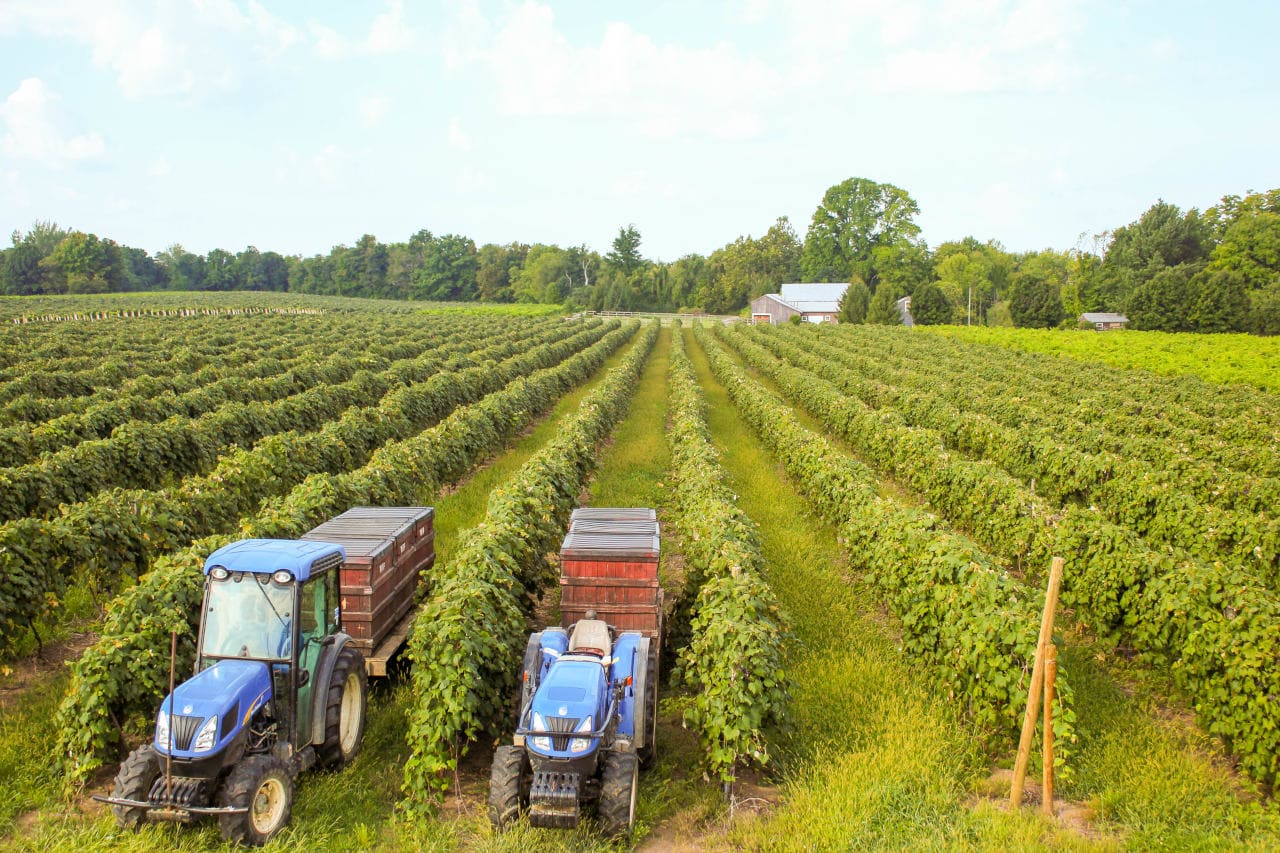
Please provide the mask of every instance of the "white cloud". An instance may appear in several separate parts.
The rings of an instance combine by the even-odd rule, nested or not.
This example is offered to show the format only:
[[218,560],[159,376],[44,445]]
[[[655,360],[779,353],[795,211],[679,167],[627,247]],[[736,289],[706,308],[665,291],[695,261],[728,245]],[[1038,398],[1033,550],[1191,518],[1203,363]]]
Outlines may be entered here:
[[96,130],[76,135],[69,135],[62,130],[63,122],[56,105],[60,98],[41,79],[33,77],[22,81],[16,90],[8,96],[0,110],[6,129],[0,148],[9,157],[32,160],[56,167],[70,162],[100,158],[106,150],[102,135]]
[[152,162],[148,168],[148,175],[155,178],[162,178],[167,176],[172,173],[172,168],[171,164],[166,157],[162,156]]
[[456,28],[477,40],[446,56],[446,63],[480,62],[487,66],[497,86],[499,111],[513,115],[593,115],[622,119],[637,133],[665,139],[694,132],[720,136],[757,133],[762,124],[758,111],[776,92],[777,74],[760,61],[742,56],[728,43],[698,49],[657,41],[621,22],[608,23],[597,44],[575,45],[558,29],[552,7],[528,0],[491,28],[479,24],[475,7],[465,7]]
[[367,127],[372,127],[382,122],[389,112],[391,103],[389,97],[378,95],[360,97],[358,106],[361,123]]
[[1158,61],[1168,61],[1177,58],[1180,52],[1180,47],[1174,39],[1168,37],[1164,37],[1155,40],[1148,46],[1147,51],[1152,58]]
[[332,183],[339,177],[345,157],[340,148],[334,144],[327,144],[311,157],[310,162],[315,175],[319,180]]
[[788,83],[796,88],[835,85],[850,89],[886,92],[911,91],[945,93],[1048,89],[1064,86],[1076,77],[1079,63],[1073,52],[1072,37],[1080,30],[1082,14],[1073,0],[816,0],[786,0],[777,14],[795,58],[788,72]]
[[486,189],[490,186],[491,181],[487,173],[467,167],[463,169],[456,175],[455,182],[462,190],[482,190]]
[[448,139],[450,147],[462,151],[470,150],[471,146],[471,141],[469,136],[462,128],[458,118],[454,117],[450,119],[448,129]]
[[88,4],[62,0],[13,0],[0,9],[0,34],[31,34],[45,38],[66,39],[86,46],[95,65],[113,72],[121,91],[130,98],[189,94],[201,87],[235,88],[244,69],[280,55],[302,39],[299,31],[252,0],[243,7],[232,0],[194,0],[190,4],[127,3],[122,0],[101,0]]
[[388,54],[407,50],[416,43],[416,34],[404,21],[404,5],[402,0],[390,0],[387,10],[375,16],[365,37],[355,42],[332,28],[313,21],[307,25],[314,44],[314,52],[323,59],[330,60],[346,59],[358,56],[371,56]]
[[402,0],[392,0],[387,11],[377,16],[374,20],[364,44],[366,51],[371,54],[382,54],[396,52],[410,48],[414,42],[414,34],[404,21],[404,5]]

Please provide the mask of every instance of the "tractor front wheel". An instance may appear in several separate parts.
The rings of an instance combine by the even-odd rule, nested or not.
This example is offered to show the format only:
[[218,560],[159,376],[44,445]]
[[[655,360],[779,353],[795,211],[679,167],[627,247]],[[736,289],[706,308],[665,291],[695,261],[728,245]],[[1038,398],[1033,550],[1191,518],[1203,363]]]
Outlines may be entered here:
[[[112,793],[112,797],[137,801],[147,801],[152,787],[162,772],[157,753],[151,743],[146,743],[131,752],[121,766],[115,778]],[[113,805],[111,810],[122,828],[133,829],[137,828],[144,818],[146,810],[140,807],[132,807]]]
[[351,762],[360,751],[364,732],[368,687],[364,660],[359,651],[349,646],[340,651],[329,681],[325,715],[325,739],[319,750],[320,763],[326,768],[338,769]]
[[604,834],[610,838],[619,838],[629,834],[634,826],[637,802],[639,762],[633,753],[608,752],[605,758],[600,796],[597,806],[597,814]]
[[251,846],[263,846],[290,821],[293,793],[293,781],[283,762],[271,755],[258,754],[248,756],[230,772],[219,793],[219,805],[246,810],[219,816],[220,831],[226,840]]
[[527,759],[523,748],[508,745],[498,747],[495,751],[491,772],[488,806],[491,823],[496,830],[505,830],[517,821],[522,810],[527,804],[528,797],[526,779],[531,773],[526,773]]

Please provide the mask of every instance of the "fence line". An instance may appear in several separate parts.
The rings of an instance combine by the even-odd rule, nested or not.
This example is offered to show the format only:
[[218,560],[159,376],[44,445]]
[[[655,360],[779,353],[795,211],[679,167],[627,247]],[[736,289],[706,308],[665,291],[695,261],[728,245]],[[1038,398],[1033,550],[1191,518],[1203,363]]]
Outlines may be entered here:
[[157,308],[123,309],[108,311],[74,312],[67,314],[22,315],[10,318],[11,324],[22,324],[48,322],[96,321],[125,318],[164,317],[188,317],[256,314],[321,315],[328,313],[323,308],[246,306],[242,307],[216,307],[163,309]]

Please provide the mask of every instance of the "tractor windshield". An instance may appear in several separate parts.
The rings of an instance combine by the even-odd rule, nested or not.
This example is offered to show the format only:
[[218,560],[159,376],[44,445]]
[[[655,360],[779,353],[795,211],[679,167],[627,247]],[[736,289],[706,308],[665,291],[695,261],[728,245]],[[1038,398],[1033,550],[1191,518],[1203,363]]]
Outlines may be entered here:
[[204,621],[203,655],[218,657],[243,657],[276,660],[288,659],[291,650],[294,583],[275,583],[270,575],[241,572],[230,574],[221,580],[210,577]]

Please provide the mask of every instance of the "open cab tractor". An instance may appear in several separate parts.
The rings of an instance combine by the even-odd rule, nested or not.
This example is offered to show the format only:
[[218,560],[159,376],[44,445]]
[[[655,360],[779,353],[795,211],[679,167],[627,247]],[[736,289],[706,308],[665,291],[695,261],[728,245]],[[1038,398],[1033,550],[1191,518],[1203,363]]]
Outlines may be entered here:
[[629,833],[635,822],[639,768],[653,763],[655,751],[657,676],[657,647],[641,631],[616,632],[590,612],[569,630],[555,627],[530,635],[521,676],[521,701],[513,745],[497,747],[491,770],[489,812],[494,827],[503,830],[527,811],[531,825],[562,828],[577,827],[583,808],[593,803],[602,831],[611,838]]
[[225,839],[250,845],[264,844],[289,822],[296,776],[311,767],[338,768],[353,760],[362,746],[367,699],[365,660],[339,626],[339,570],[347,556],[342,545],[321,542],[255,539],[236,542],[212,553],[203,567],[206,578],[194,676],[173,690],[159,707],[154,738],[132,752],[120,768],[110,797],[105,797],[121,826],[136,827],[144,818],[183,821],[216,816]]

